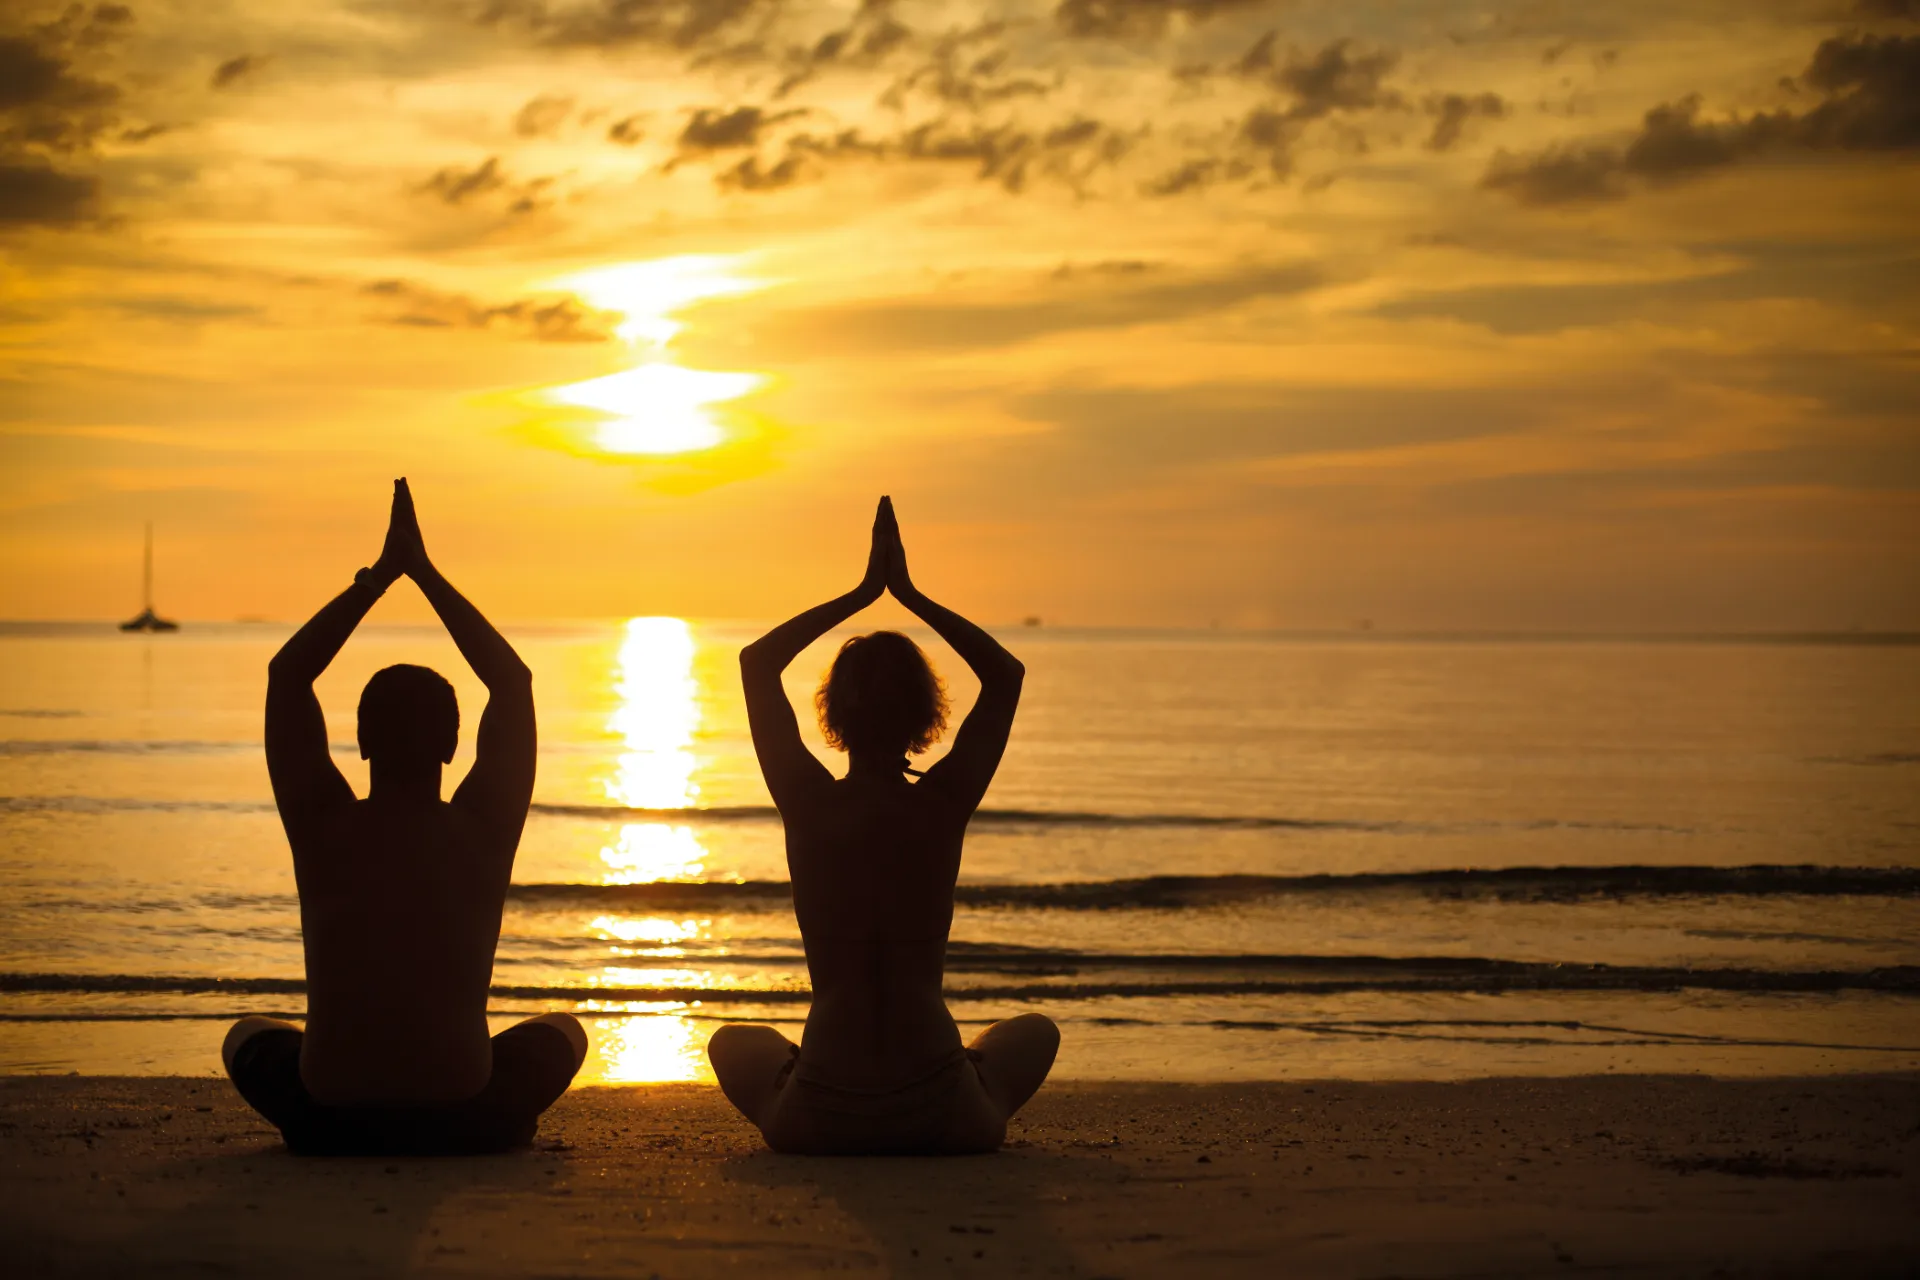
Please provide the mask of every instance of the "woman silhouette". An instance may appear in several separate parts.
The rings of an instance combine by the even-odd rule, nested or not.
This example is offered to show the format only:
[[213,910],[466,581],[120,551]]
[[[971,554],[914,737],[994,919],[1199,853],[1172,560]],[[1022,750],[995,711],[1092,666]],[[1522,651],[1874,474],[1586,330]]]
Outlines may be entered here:
[[[1019,699],[1024,666],[983,630],[927,598],[912,585],[890,499],[880,499],[866,574],[857,589],[789,620],[741,651],[741,666],[753,740],[766,782],[784,822],[794,903],[811,976],[813,1000],[800,1047],[766,1026],[728,1026],[711,1037],[708,1054],[724,1093],[776,1150],[799,1154],[936,1154],[992,1151],[1003,1141],[1007,1119],[1036,1092],[1052,1065],[1060,1037],[1051,1019],[1031,1013],[997,1023],[965,1046],[942,998],[943,965],[964,832],[1001,760]],[[959,653],[980,680],[981,692],[947,755],[914,783],[906,759],[934,742],[945,727],[945,693],[921,650],[903,634],[882,631],[845,642],[815,700],[828,743],[848,752],[849,772],[837,781],[805,746],[781,682],[781,671],[810,643],[888,591]]]

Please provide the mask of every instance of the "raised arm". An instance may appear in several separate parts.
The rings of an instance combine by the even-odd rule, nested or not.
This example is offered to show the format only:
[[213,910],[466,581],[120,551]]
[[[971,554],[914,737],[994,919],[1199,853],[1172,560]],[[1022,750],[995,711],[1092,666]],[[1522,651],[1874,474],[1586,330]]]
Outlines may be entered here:
[[537,735],[530,671],[504,637],[442,576],[426,554],[409,486],[404,478],[396,481],[392,521],[398,562],[423,593],[463,657],[488,690],[489,697],[476,734],[476,762],[453,796],[452,803],[490,822],[509,827],[516,838],[525,819],[535,779]]
[[840,623],[878,600],[885,588],[886,545],[883,540],[882,514],[890,521],[890,510],[883,499],[881,514],[876,516],[866,575],[855,589],[795,616],[741,650],[740,664],[751,733],[762,772],[777,807],[784,809],[802,797],[809,788],[832,780],[830,772],[806,749],[780,677],[785,669],[800,652]]
[[332,808],[353,803],[355,796],[331,758],[324,715],[312,686],[399,572],[385,552],[375,566],[357,573],[354,584],[334,598],[288,640],[269,663],[264,736],[269,775],[277,807],[291,839],[298,843],[308,825]]
[[955,736],[953,748],[926,775],[925,784],[935,785],[950,793],[969,813],[979,805],[1005,751],[1024,679],[1024,665],[981,627],[928,598],[913,585],[907,569],[904,549],[890,500],[882,499],[882,518],[888,528],[889,553],[887,587],[901,604],[930,627],[964,660],[981,683],[981,693]]

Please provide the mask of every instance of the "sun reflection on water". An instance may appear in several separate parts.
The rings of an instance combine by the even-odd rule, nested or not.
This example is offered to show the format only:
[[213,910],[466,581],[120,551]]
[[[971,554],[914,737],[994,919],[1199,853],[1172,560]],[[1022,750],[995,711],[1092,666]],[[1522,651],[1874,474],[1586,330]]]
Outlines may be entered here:
[[600,856],[604,866],[602,881],[608,884],[632,884],[676,880],[699,880],[704,873],[706,852],[691,827],[660,823],[623,823],[614,843],[601,849]]
[[[695,778],[699,763],[693,747],[703,716],[694,666],[697,645],[689,623],[674,617],[636,617],[627,621],[611,675],[616,704],[606,726],[621,744],[604,789],[613,802],[634,809],[678,809],[694,807],[701,793]],[[606,1080],[692,1080],[705,1071],[702,1037],[678,1018],[646,1017],[607,1023]],[[700,879],[708,858],[694,827],[684,823],[622,822],[615,838],[599,852],[605,884],[627,884]],[[711,921],[607,914],[591,920],[586,929],[611,943],[610,959],[683,959],[683,946],[710,933]],[[598,987],[703,987],[715,984],[710,970],[608,964],[588,981]]]
[[698,683],[693,671],[695,640],[686,620],[670,617],[636,617],[628,620],[616,661],[614,691],[618,702],[607,728],[623,740],[614,775],[606,784],[608,797],[627,807],[656,809],[688,807],[696,803],[700,788],[692,779],[698,763],[691,747],[701,719]]
[[[671,954],[678,954],[678,948],[671,945],[700,937],[711,921],[675,920],[665,917],[623,917],[603,915],[590,922],[588,928],[597,932],[604,938],[631,944],[653,944]],[[642,951],[636,947],[625,954],[638,954]]]
[[[592,1052],[581,1073],[580,1083],[624,1084],[629,1083],[710,1082],[714,1079],[704,1050],[709,1033],[683,1012],[692,1007],[684,1002],[622,1003],[589,1002],[579,1010],[588,1023]],[[593,1018],[593,1011],[617,1009],[632,1016]]]

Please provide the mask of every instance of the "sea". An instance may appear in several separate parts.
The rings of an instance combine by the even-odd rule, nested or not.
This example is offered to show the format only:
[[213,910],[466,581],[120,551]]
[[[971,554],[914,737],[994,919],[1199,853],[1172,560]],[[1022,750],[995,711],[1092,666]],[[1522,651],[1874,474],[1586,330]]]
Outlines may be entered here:
[[[1920,1069],[1920,639],[1864,636],[1627,638],[1085,630],[1038,626],[998,632],[1029,669],[1021,711],[1001,769],[968,833],[948,957],[948,1002],[967,1035],[1009,1014],[1039,1010],[1062,1026],[1058,1077],[1087,1080],[1335,1080],[1643,1072],[1803,1074]],[[248,1012],[301,1017],[305,988],[297,897],[260,747],[266,665],[289,626],[191,624],[175,635],[124,635],[106,624],[0,624],[0,1073],[215,1074],[225,1025]],[[710,1081],[704,1042],[727,1021],[769,1021],[797,1038],[810,997],[777,818],[752,755],[735,658],[757,627],[668,616],[508,629],[534,673],[541,741],[536,796],[517,859],[492,981],[493,1024],[556,1008],[581,1015],[594,1042],[582,1083]],[[364,793],[353,708],[366,677],[392,662],[427,662],[454,680],[465,723],[447,792],[466,769],[484,693],[437,628],[366,626],[318,684],[338,767]],[[811,696],[839,634],[790,667],[787,689],[822,759],[844,767],[812,731]],[[956,656],[920,635],[952,689],[957,724],[975,686]]]

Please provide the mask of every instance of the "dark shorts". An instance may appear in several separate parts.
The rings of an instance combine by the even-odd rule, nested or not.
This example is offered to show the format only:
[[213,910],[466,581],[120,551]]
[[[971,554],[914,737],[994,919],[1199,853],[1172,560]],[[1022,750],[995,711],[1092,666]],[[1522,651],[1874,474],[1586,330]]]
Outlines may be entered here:
[[332,1106],[319,1103],[310,1096],[300,1076],[301,1031],[275,1028],[254,1033],[236,1049],[230,1076],[244,1100],[281,1132],[290,1151],[298,1155],[462,1155],[500,1152],[529,1144],[534,1137],[539,1116],[566,1091],[577,1069],[572,1044],[564,1033],[548,1024],[519,1024],[492,1038],[493,1064],[490,1081],[476,1097],[457,1103],[429,1106]]

